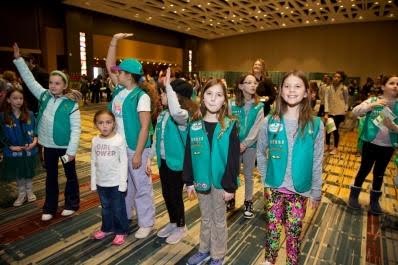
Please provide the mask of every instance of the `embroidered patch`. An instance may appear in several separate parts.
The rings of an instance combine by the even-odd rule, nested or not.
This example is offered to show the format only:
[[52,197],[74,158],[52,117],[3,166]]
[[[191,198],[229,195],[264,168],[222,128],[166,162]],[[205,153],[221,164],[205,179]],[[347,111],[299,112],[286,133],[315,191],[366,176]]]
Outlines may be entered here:
[[279,131],[283,131],[283,124],[279,123],[272,123],[270,124],[269,124],[268,128],[271,133],[277,133]]
[[196,131],[197,130],[201,130],[202,128],[202,123],[200,122],[196,122],[194,123],[193,123],[191,127],[192,129],[192,130]]

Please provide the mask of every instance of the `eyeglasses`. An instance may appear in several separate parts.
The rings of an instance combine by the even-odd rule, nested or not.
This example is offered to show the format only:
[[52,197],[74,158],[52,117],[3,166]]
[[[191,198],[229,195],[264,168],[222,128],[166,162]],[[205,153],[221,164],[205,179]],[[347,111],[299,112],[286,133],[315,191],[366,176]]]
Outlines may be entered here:
[[243,82],[243,84],[252,85],[253,85],[257,86],[258,84],[258,82]]

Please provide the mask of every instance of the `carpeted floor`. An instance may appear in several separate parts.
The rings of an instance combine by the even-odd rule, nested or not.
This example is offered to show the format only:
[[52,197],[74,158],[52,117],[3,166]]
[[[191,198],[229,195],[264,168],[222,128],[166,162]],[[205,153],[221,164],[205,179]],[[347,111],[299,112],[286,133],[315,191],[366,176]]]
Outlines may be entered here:
[[[96,109],[105,107],[105,104],[83,106],[81,110],[82,116],[82,133],[80,147],[77,159],[77,165],[81,195],[81,208],[73,217],[63,218],[59,215],[49,222],[44,222],[40,220],[44,194],[44,172],[40,172],[34,180],[34,189],[38,197],[36,202],[24,204],[20,207],[10,207],[15,197],[15,184],[9,185],[1,184],[0,201],[0,264],[185,264],[188,257],[197,251],[200,225],[200,212],[196,200],[188,200],[185,196],[186,221],[188,228],[187,236],[177,245],[169,245],[156,236],[156,230],[163,227],[168,221],[167,213],[161,193],[159,179],[156,173],[153,177],[156,208],[156,229],[147,239],[137,240],[132,234],[138,229],[136,220],[132,221],[126,244],[118,247],[111,245],[112,237],[97,242],[91,238],[91,233],[100,227],[101,220],[98,196],[89,190],[90,152],[91,137],[97,133],[92,123],[93,114]],[[322,202],[317,211],[308,210],[305,220],[300,264],[384,264],[398,264],[398,231],[391,228],[398,219],[398,193],[393,181],[396,171],[391,163],[387,170],[381,203],[386,212],[385,217],[376,217],[368,215],[366,207],[362,212],[352,212],[345,205],[348,195],[349,189],[359,165],[360,157],[356,156],[356,133],[352,131],[343,132],[339,154],[333,156],[325,154],[323,196]],[[258,173],[255,173],[255,204],[256,217],[249,220],[243,218],[242,213],[244,180],[241,178],[242,185],[237,192],[237,210],[228,214],[228,230],[229,234],[226,264],[248,265],[249,264],[262,264],[264,252],[262,248],[264,239],[265,222],[263,212],[262,187]],[[364,184],[360,199],[361,204],[368,205],[371,175]],[[277,264],[285,264],[284,240],[282,240]],[[65,179],[61,170],[60,182],[63,190]],[[152,164],[153,171],[157,172],[156,164]],[[63,197],[61,193],[60,201],[62,205]]]

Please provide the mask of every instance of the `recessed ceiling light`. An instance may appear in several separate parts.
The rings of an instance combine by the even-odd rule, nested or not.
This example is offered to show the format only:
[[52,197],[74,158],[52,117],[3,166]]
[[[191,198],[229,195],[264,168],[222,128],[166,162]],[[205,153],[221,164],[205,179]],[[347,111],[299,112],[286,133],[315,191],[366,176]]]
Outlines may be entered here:
[[268,15],[266,14],[262,15],[265,17]]
[[388,1],[389,4],[393,2],[392,1]]
[[343,4],[342,6],[341,4],[340,8],[344,8]]
[[361,16],[359,16],[359,19],[363,19],[363,17]]
[[355,7],[357,5],[353,4],[352,3],[352,7]]
[[323,7],[320,7],[320,10],[323,10]]
[[172,12],[177,13],[176,9],[175,11]]
[[283,22],[282,26],[286,26],[285,22],[284,24]]
[[264,29],[264,27],[262,26],[259,28]]
[[293,9],[291,12],[290,10],[290,13],[294,13]]
[[306,23],[307,24],[309,24],[311,22],[307,20]]
[[261,10],[258,10],[257,13],[261,13]]
[[173,7],[175,5],[171,4],[170,3],[170,7]]
[[331,21],[334,22],[336,20],[333,18],[331,18]]
[[312,10],[310,7],[309,11],[311,12]]
[[388,16],[393,17],[394,17],[394,14],[392,13]]
[[196,5],[200,8],[201,6],[201,4]]
[[180,10],[183,12],[186,10],[184,8]]
[[376,2],[373,4],[377,5],[380,3]]

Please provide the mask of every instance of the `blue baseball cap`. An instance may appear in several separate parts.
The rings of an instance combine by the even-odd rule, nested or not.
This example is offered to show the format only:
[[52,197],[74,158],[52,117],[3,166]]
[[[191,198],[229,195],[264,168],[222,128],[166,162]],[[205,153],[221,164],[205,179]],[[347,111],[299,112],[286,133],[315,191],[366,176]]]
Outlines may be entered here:
[[142,65],[139,61],[135,59],[129,58],[130,59],[125,59],[117,66],[112,67],[112,70],[119,70],[127,72],[133,74],[143,75],[144,74],[143,72]]

